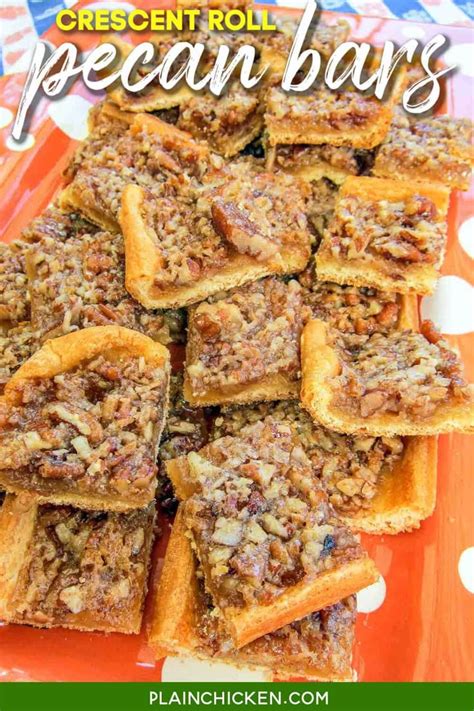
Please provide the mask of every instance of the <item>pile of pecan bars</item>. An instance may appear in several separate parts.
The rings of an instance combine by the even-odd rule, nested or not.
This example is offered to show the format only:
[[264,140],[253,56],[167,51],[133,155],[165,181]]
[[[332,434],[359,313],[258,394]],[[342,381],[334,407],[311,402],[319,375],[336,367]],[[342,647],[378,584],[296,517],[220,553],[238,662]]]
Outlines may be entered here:
[[[474,429],[474,398],[457,357],[430,322],[418,323],[417,295],[433,292],[444,256],[449,190],[468,188],[472,163],[471,122],[442,116],[411,118],[399,108],[399,89],[385,103],[347,88],[333,93],[319,86],[305,95],[283,93],[276,84],[292,39],[286,28],[263,35],[190,33],[189,40],[205,42],[210,62],[221,44],[252,43],[271,70],[260,88],[248,93],[235,81],[221,98],[182,90],[166,93],[158,85],[137,96],[117,88],[90,112],[90,134],[71,159],[58,200],[0,252],[1,380],[0,443],[0,618],[11,623],[133,633],[140,631],[155,525],[155,505],[176,515],[153,605],[148,637],[157,659],[169,654],[219,659],[235,665],[266,667],[280,678],[350,679],[356,592],[377,580],[378,571],[361,546],[357,532],[394,533],[411,530],[434,511],[436,495],[436,434]],[[349,34],[347,25],[319,25],[310,42],[326,57]],[[170,351],[176,354],[186,341],[185,369],[170,376]],[[158,59],[181,36],[156,39]],[[399,84],[420,68],[403,69]],[[124,58],[131,46],[116,38]]]

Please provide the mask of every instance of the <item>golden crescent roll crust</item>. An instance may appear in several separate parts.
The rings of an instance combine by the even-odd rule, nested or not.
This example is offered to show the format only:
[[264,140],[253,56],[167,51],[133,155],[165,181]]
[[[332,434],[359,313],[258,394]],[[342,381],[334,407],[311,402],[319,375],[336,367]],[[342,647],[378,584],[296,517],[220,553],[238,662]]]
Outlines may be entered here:
[[366,434],[374,436],[396,435],[435,435],[454,431],[463,432],[474,432],[474,386],[469,386],[473,396],[468,403],[449,403],[445,404],[424,420],[416,421],[404,414],[385,413],[367,418],[362,418],[332,404],[333,399],[336,394],[334,387],[334,377],[340,373],[341,365],[336,351],[329,341],[327,324],[320,320],[313,320],[306,325],[303,331],[301,344],[302,360],[302,383],[301,396],[302,404],[316,421],[335,431],[351,434]]
[[155,237],[147,227],[142,215],[142,210],[145,193],[140,187],[128,184],[123,193],[120,220],[125,242],[126,268],[126,286],[129,293],[147,308],[171,308],[184,306],[201,301],[213,294],[274,274],[284,274],[302,271],[309,258],[309,242],[303,234],[298,245],[293,241],[281,249],[277,259],[269,259],[264,264],[245,254],[235,254],[227,264],[216,273],[203,278],[194,284],[161,289],[155,283],[156,272],[161,263],[159,248]]

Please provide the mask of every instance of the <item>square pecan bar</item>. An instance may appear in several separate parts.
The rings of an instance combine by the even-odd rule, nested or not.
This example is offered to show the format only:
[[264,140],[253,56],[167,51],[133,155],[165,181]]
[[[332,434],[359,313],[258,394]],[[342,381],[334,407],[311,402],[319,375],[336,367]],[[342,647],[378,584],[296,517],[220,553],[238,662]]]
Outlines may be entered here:
[[88,509],[124,511],[147,505],[154,497],[156,485],[156,456],[167,410],[169,375],[169,352],[165,347],[134,331],[115,326],[87,328],[49,341],[17,370],[6,386],[0,405],[0,480],[2,487],[13,493],[32,492],[39,500],[59,504],[69,504]]
[[[207,147],[194,141],[190,135],[152,115],[127,113],[110,108],[106,103],[101,110],[102,120],[97,119],[91,134],[79,149],[68,170],[67,176],[71,182],[60,195],[61,208],[78,210],[94,223],[105,229],[115,232],[119,230],[118,219],[122,193],[126,185],[133,184],[157,195],[162,193],[164,183],[172,176],[182,178],[183,174],[196,177],[201,176],[210,166],[209,152]],[[117,111],[123,119],[119,133],[112,131],[108,137],[104,130],[111,110],[114,121]]]
[[241,161],[209,177],[207,183],[202,186],[187,182],[168,183],[167,188],[159,198],[136,185],[128,185],[123,194],[120,221],[125,240],[127,290],[147,308],[172,308],[198,302],[220,291],[238,286],[271,274],[285,274],[303,271],[310,256],[310,239],[305,212],[306,185],[290,176],[261,172],[251,162]]
[[184,392],[185,398],[193,405],[205,405],[281,399],[298,396],[300,371],[299,342],[307,311],[304,306],[303,290],[296,280],[285,282],[275,278],[267,278],[233,290],[225,294],[212,297],[189,310]]
[[428,294],[434,290],[446,249],[447,235],[446,217],[449,203],[449,189],[425,183],[401,183],[395,180],[367,177],[351,177],[346,180],[337,196],[333,217],[324,233],[322,241],[316,255],[316,269],[320,280],[360,286],[368,286],[400,293]]
[[198,452],[167,463],[167,469],[178,496],[185,499],[184,518],[203,569],[206,587],[235,646],[239,648],[298,619],[334,603],[373,582],[378,576],[375,566],[362,549],[358,540],[338,519],[307,456],[290,426],[269,418],[243,429],[237,437],[223,437]]
[[81,510],[68,506],[40,505],[30,497],[8,495],[0,513],[0,614],[2,618],[15,623],[46,627],[58,626],[87,631],[94,630],[135,634],[140,631],[148,574],[155,516],[154,505],[128,513],[94,512]]
[[168,544],[154,605],[152,622],[148,640],[158,659],[166,655],[191,656],[208,660],[213,659],[233,665],[263,668],[283,679],[297,676],[320,681],[340,681],[352,679],[351,661],[356,612],[354,595],[329,607],[306,616],[256,640],[238,650],[232,649],[232,642],[220,622],[211,597],[205,590],[201,570],[197,566],[180,509],[175,520]]
[[429,321],[422,322],[420,333],[409,330],[393,331],[387,334],[377,333],[356,339],[336,331],[322,320],[312,320],[305,327],[301,341],[302,357],[302,403],[316,421],[338,432],[375,436],[400,435],[433,435],[455,431],[474,432],[474,385],[466,384],[460,360]]
[[473,127],[472,121],[467,118],[454,118],[447,116],[435,116],[413,122],[399,112],[377,154],[373,170],[375,176],[406,181],[425,181],[464,190],[469,188],[474,160],[474,150],[472,145]]
[[270,418],[291,426],[312,464],[314,473],[320,480],[337,514],[353,530],[376,534],[393,534],[418,528],[421,522],[432,514],[436,503],[437,443],[436,437],[387,437],[352,436],[335,432],[315,422],[296,400],[262,403],[250,406],[221,408],[213,423],[210,434],[211,440],[226,436],[237,436],[244,427]]
[[[56,337],[77,329],[100,325],[115,324],[136,330],[164,344],[183,340],[184,316],[176,311],[169,312],[147,311],[134,299],[130,296],[125,287],[125,263],[123,235],[102,230],[82,219],[62,214],[58,211],[36,220],[36,229],[30,228],[39,237],[25,254],[31,299],[31,323],[41,339]],[[57,239],[54,224],[54,219],[58,220],[57,228],[63,230],[61,242]],[[49,224],[48,232],[44,229],[46,220]]]

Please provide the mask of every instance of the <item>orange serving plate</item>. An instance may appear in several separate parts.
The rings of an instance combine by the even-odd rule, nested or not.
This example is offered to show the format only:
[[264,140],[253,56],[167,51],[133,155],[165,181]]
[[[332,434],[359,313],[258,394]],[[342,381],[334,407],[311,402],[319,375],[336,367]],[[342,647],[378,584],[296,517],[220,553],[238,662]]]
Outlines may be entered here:
[[[384,578],[360,595],[354,663],[359,681],[466,681],[472,678],[474,615],[474,556],[473,477],[474,441],[462,435],[440,437],[439,458],[438,502],[435,514],[416,532],[390,537],[363,536],[364,542]],[[58,629],[41,630],[13,625],[0,627],[0,680],[141,681],[219,679],[245,680],[263,678],[255,673],[198,662],[154,662],[143,632],[140,636],[89,634]],[[24,151],[11,150],[10,128],[24,81],[24,75],[4,77],[0,82],[0,176],[1,193],[0,224],[4,241],[14,239],[29,220],[47,206],[61,184],[61,171],[77,143],[72,137],[82,138],[86,108],[98,99],[77,82],[62,102],[40,101],[28,130],[29,134]],[[422,313],[434,319],[462,354],[469,379],[474,381],[474,287],[471,282],[474,251],[473,189],[468,192],[452,194],[449,216],[449,248],[436,295],[421,303]],[[449,78],[444,110],[455,117],[468,116],[472,113],[472,33],[467,29],[349,16],[353,38],[379,45],[388,39],[400,43],[413,36],[424,42],[439,32],[450,37],[450,48],[444,56],[449,64],[460,64],[456,73]],[[79,43],[85,50],[98,42],[97,34],[64,35],[53,27],[45,36],[56,45],[66,40]],[[162,522],[163,533],[154,550],[156,580],[166,543],[168,523]],[[143,7],[167,6],[163,2],[136,2]],[[289,14],[294,11],[271,7],[272,11]]]

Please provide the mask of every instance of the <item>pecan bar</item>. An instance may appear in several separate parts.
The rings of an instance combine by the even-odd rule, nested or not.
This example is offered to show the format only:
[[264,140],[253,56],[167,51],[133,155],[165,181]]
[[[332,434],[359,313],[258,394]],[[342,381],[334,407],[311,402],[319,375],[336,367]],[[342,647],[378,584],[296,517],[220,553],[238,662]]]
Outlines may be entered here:
[[377,154],[373,170],[374,175],[402,180],[422,180],[467,191],[470,184],[472,168],[474,161],[474,151],[472,146],[473,124],[469,118],[454,118],[447,116],[437,116],[413,122],[399,113]]
[[[152,115],[127,113],[123,115],[127,118],[119,136],[112,131],[109,137],[103,133],[103,124],[99,122],[72,161],[67,174],[70,183],[60,196],[61,207],[78,210],[94,223],[107,230],[118,231],[118,215],[122,192],[127,184],[137,185],[158,196],[163,192],[163,185],[170,177],[186,175],[198,177],[209,168],[209,152],[206,146],[197,143],[186,133]],[[107,117],[110,110],[106,104],[102,110]]]
[[305,180],[318,181],[325,178],[340,186],[348,176],[367,173],[373,165],[374,155],[373,151],[352,148],[344,145],[338,146],[327,144],[316,145],[303,144],[295,145],[283,145],[269,146],[267,152],[267,168],[282,170]]
[[26,242],[18,240],[8,244],[0,242],[0,321],[18,322],[28,320],[30,308],[25,267],[25,254]]
[[300,369],[299,343],[306,313],[303,298],[303,290],[295,279],[286,283],[276,278],[268,278],[233,290],[224,295],[211,298],[190,309],[187,344],[184,395],[192,405],[206,405],[230,402],[247,402],[255,400],[283,399],[298,396]]
[[6,490],[14,493],[32,492],[41,500],[59,504],[69,504],[88,509],[127,510],[147,505],[154,497],[156,482],[156,456],[167,408],[169,372],[169,353],[165,347],[134,331],[115,326],[87,328],[49,341],[20,367],[5,387],[4,397],[0,405],[0,481]]
[[[183,340],[184,330],[183,315],[175,311],[166,312],[146,311],[125,289],[125,259],[123,238],[121,234],[104,231],[85,221],[80,220],[81,230],[74,229],[76,220],[70,219],[70,224],[57,212],[49,218],[52,235],[40,229],[46,220],[39,218],[36,234],[41,236],[25,254],[31,299],[31,315],[32,325],[42,339],[55,337],[77,329],[100,325],[115,324],[139,331],[164,344]],[[65,227],[62,240],[58,241],[54,229],[54,216],[61,219],[58,229]]]
[[252,91],[243,88],[238,81],[231,84],[221,96],[217,97],[208,92],[197,95],[184,102],[181,106],[178,122],[179,127],[189,132],[194,138],[207,141],[210,147],[218,153],[227,158],[234,156],[261,133],[263,128],[263,104],[261,92],[256,90]]
[[156,197],[137,186],[128,185],[123,194],[120,221],[125,240],[127,290],[147,308],[166,308],[186,305],[200,301],[213,294],[271,274],[283,274],[301,271],[310,257],[310,234],[307,228],[304,198],[306,186],[290,176],[260,172],[249,162],[242,161],[214,175],[204,187],[183,181],[167,184],[167,189],[161,197]]
[[237,650],[232,649],[232,643],[218,619],[212,599],[205,589],[201,571],[197,566],[186,532],[181,511],[177,515],[168,545],[154,605],[152,623],[148,641],[158,659],[166,655],[182,655],[221,661],[237,666],[260,667],[274,673],[281,679],[295,676],[324,681],[348,680],[352,678],[351,662],[355,619],[355,597],[351,596],[325,609],[315,612],[272,633],[264,636]]
[[358,540],[338,519],[309,460],[290,426],[268,418],[242,430],[237,438],[225,437],[215,441],[200,451],[168,463],[167,469],[178,496],[187,498],[184,508],[185,524],[190,533],[202,567],[206,586],[234,644],[238,648],[297,619],[329,605],[373,582],[377,577],[375,566],[362,549]]
[[347,89],[332,91],[324,86],[319,85],[306,93],[288,93],[277,87],[273,87],[268,91],[265,119],[270,145],[285,144],[329,144],[333,146],[346,146],[359,149],[370,149],[381,143],[388,131],[393,113],[391,100],[383,102],[372,96],[362,94],[354,90]]
[[302,338],[302,403],[316,421],[336,431],[374,436],[436,434],[454,431],[471,432],[474,428],[474,387],[466,383],[458,356],[452,351],[430,321],[423,322],[420,333],[408,330],[391,332],[387,334],[376,333],[355,340],[333,330],[324,321],[312,320],[305,326]]
[[434,290],[446,249],[447,233],[446,217],[450,190],[424,183],[401,184],[397,181],[368,177],[352,177],[347,179],[337,196],[333,217],[324,233],[323,239],[316,256],[316,269],[320,279],[359,286],[369,286],[394,292],[426,294]]
[[84,511],[68,506],[40,505],[29,497],[15,497],[10,494],[0,512],[0,525],[3,533],[0,539],[0,614],[8,621],[42,627],[64,627],[87,631],[96,630],[109,632],[136,633],[140,631],[143,607],[146,590],[154,523],[154,505],[125,514]]
[[335,432],[315,422],[296,400],[270,403],[261,403],[250,406],[221,408],[219,415],[215,418],[210,434],[211,440],[225,436],[236,436],[245,426],[262,421],[269,417],[282,423],[291,426],[312,465],[314,473],[320,480],[336,512],[351,529],[379,534],[393,534],[418,528],[421,522],[433,513],[436,500],[437,443],[435,437],[410,437],[404,439],[398,436],[372,437],[347,435]]

